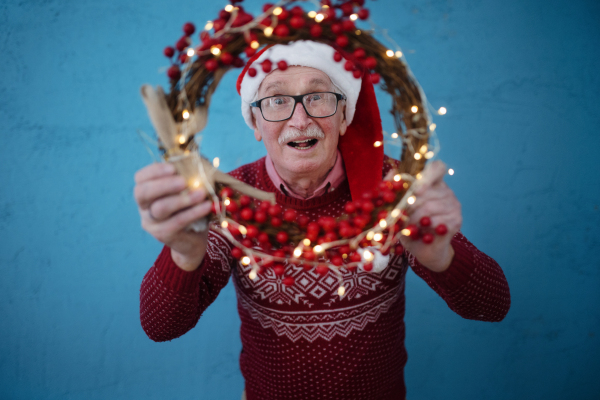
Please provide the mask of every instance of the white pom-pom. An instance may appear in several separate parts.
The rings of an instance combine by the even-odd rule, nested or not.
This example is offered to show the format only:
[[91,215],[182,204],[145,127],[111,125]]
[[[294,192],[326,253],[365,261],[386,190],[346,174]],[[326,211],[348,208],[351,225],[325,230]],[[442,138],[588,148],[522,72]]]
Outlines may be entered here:
[[358,267],[362,270],[364,270],[364,264],[372,263],[373,268],[370,272],[378,273],[384,270],[387,266],[389,262],[389,255],[383,255],[377,248],[373,247],[369,247],[365,248],[360,248],[357,250],[361,256],[362,260]]

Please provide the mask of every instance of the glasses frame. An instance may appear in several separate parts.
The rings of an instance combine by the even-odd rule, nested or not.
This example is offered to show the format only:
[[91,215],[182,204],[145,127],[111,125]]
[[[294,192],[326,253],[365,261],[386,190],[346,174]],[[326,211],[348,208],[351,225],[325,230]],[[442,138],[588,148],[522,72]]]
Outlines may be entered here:
[[[338,93],[325,91],[320,91],[316,92],[312,92],[300,95],[292,96],[294,95],[279,95],[269,96],[258,100],[250,104],[250,106],[259,108],[262,116],[265,121],[272,122],[278,122],[285,121],[292,118],[296,108],[296,104],[300,103],[304,109],[307,115],[312,118],[325,118],[330,117],[337,113],[338,104],[340,100],[346,100],[346,96]],[[329,115],[325,116],[314,116],[309,113],[305,106],[303,102],[303,97],[318,93],[327,93],[334,94],[337,100],[335,109],[333,113]],[[263,111],[261,105],[261,101],[275,97],[289,97],[294,99],[294,103],[291,114],[288,118],[277,120],[270,120],[264,117]]]

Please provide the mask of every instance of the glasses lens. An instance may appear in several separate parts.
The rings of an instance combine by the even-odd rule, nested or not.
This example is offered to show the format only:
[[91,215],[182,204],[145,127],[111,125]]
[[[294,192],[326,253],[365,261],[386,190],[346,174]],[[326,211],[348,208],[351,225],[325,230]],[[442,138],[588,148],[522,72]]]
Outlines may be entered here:
[[332,115],[336,112],[337,104],[337,99],[334,93],[320,92],[322,93],[313,93],[305,95],[303,99],[303,104],[305,105],[306,109],[311,116],[316,117],[326,117]]
[[292,113],[294,106],[294,98],[287,96],[275,96],[277,97],[272,97],[262,100],[261,105],[263,116],[266,120],[273,121],[277,121],[286,119],[290,117]]

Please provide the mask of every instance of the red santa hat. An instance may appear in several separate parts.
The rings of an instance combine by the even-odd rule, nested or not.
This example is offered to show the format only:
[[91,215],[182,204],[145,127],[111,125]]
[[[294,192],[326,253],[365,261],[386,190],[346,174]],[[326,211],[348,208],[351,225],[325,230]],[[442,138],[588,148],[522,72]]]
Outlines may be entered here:
[[[269,73],[278,68],[277,63],[283,60],[290,66],[301,66],[315,68],[326,73],[334,85],[346,98],[345,116],[348,126],[346,133],[340,137],[338,147],[341,152],[352,196],[355,200],[361,198],[364,192],[375,189],[382,178],[383,154],[383,138],[381,121],[373,86],[367,72],[360,78],[355,78],[352,72],[345,69],[343,61],[337,63],[334,59],[335,49],[328,45],[312,41],[297,41],[284,45],[280,44],[264,48],[250,59],[237,80],[237,88],[242,100],[242,114],[248,126],[254,129],[250,104],[258,99],[258,88],[268,74],[263,71],[259,64],[268,59],[272,62],[272,69]],[[253,78],[247,73],[250,68],[255,68],[256,74]],[[347,58],[351,58],[338,49]],[[381,143],[376,147],[375,142]]]

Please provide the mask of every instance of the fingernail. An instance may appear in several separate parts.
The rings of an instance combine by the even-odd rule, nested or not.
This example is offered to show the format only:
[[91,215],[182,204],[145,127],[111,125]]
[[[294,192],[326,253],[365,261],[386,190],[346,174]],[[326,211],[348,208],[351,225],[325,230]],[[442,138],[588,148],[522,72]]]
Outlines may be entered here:
[[204,190],[200,189],[199,189],[191,192],[190,196],[191,196],[192,201],[196,202],[201,200],[204,199],[204,198],[206,194]]

